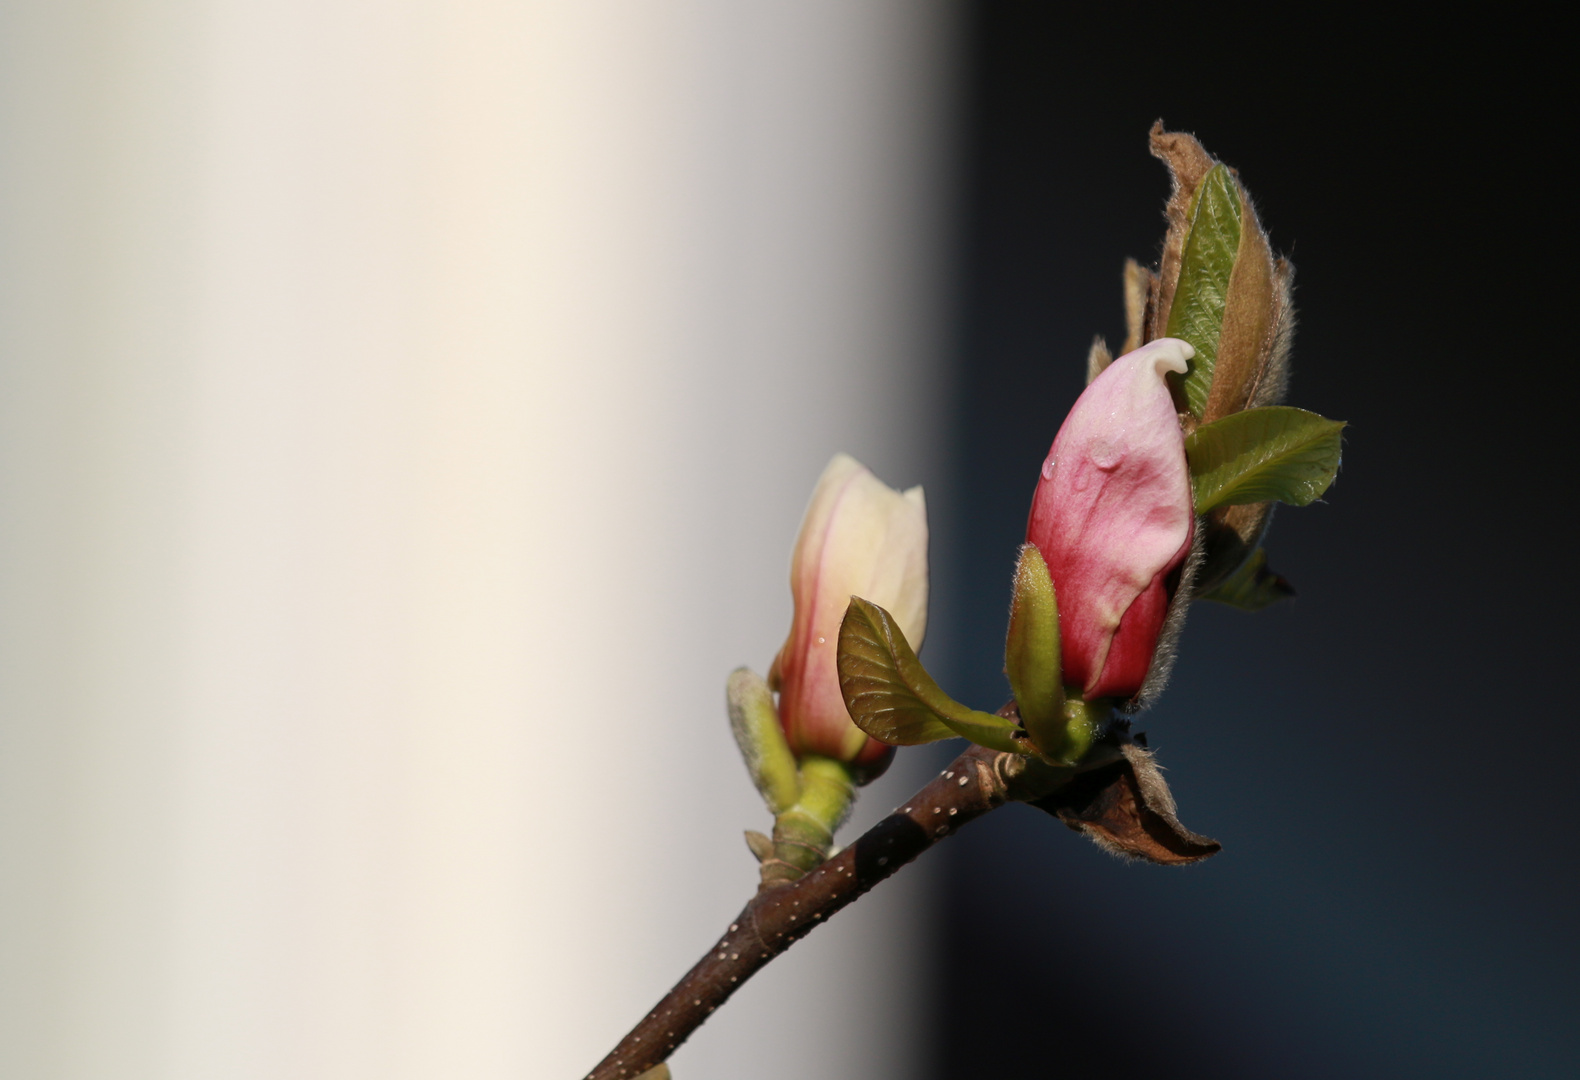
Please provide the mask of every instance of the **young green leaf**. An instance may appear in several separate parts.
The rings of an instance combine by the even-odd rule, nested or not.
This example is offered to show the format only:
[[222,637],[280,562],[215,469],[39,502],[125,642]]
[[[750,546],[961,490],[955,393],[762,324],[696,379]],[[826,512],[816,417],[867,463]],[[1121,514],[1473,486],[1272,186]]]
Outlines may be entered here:
[[912,681],[901,670],[902,664],[920,669],[921,665],[886,611],[853,596],[842,621],[838,646],[838,666],[841,689],[847,708],[855,724],[872,737],[897,745],[915,745],[953,737],[954,733],[912,687]]
[[1057,753],[1064,741],[1064,694],[1061,676],[1061,646],[1055,589],[1044,559],[1035,544],[1023,545],[1016,572],[1005,654],[1005,668],[1021,718],[1034,744],[1045,754]]
[[1200,598],[1228,605],[1250,612],[1258,611],[1280,600],[1293,597],[1296,592],[1288,581],[1268,568],[1265,549],[1258,548],[1234,573]]
[[1183,380],[1183,389],[1190,413],[1199,419],[1205,408],[1211,388],[1230,282],[1241,238],[1242,203],[1237,183],[1226,165],[1219,163],[1203,177],[1192,212],[1192,223],[1181,254],[1180,274],[1167,321],[1166,336],[1179,338],[1194,346],[1195,355]]
[[1020,729],[1006,718],[968,708],[947,696],[925,670],[888,611],[858,597],[852,597],[840,629],[838,659],[841,689],[848,711],[857,726],[873,737],[896,745],[913,745],[959,735],[987,748],[1020,753],[1030,752],[1030,746],[1015,739]]
[[1217,506],[1277,501],[1303,507],[1321,496],[1333,482],[1340,463],[1343,422],[1328,420],[1314,413],[1286,406],[1271,406],[1241,411],[1199,428],[1184,440],[1191,471],[1196,513],[1201,514]]

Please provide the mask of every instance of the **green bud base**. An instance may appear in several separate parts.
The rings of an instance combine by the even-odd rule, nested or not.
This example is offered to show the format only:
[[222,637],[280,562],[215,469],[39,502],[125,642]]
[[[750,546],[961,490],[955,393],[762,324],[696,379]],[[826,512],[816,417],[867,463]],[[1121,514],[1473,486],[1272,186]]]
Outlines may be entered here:
[[[794,882],[826,861],[833,847],[833,835],[846,818],[854,801],[856,784],[849,766],[830,758],[809,755],[800,765],[800,797],[794,805],[776,816],[772,839],[768,851],[758,854],[761,861],[761,887],[765,889]],[[749,839],[755,850],[759,846]]]

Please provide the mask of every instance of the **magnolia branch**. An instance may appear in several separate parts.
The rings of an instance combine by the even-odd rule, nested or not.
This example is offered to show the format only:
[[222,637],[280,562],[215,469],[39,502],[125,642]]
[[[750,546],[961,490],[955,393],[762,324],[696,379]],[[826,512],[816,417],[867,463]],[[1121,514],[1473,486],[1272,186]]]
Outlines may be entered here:
[[588,1080],[631,1080],[662,1062],[751,976],[841,909],[945,837],[1008,800],[1015,776],[1024,758],[973,746],[893,813],[875,825],[851,845],[796,882],[765,888],[746,905],[718,942],[588,1076]]
[[[634,1080],[661,1063],[752,975],[851,902],[965,824],[1010,801],[1022,801],[1047,812],[1116,855],[1170,866],[1202,860],[1220,850],[1216,842],[1185,829],[1177,819],[1174,801],[1150,752],[1130,739],[1127,723],[1118,719],[1076,768],[1047,768],[1025,755],[972,746],[895,811],[849,846],[796,881],[765,885],[738,915],[718,942],[588,1076],[588,1080]],[[1001,716],[1015,717],[1014,702],[999,711]]]
[[[1268,567],[1261,545],[1273,501],[1305,506],[1328,490],[1340,465],[1343,424],[1283,404],[1293,320],[1288,262],[1275,258],[1236,171],[1211,157],[1193,136],[1165,132],[1159,122],[1151,133],[1153,152],[1168,164],[1174,183],[1163,255],[1155,272],[1130,261],[1125,272],[1127,341],[1117,360],[1098,338],[1088,359],[1088,386],[1059,428],[1036,488],[1015,580],[1003,668],[1016,700],[990,715],[946,695],[916,657],[925,625],[927,525],[920,488],[895,492],[848,455],[836,454],[819,479],[794,549],[791,578],[796,617],[766,681],[743,668],[730,675],[727,692],[732,728],[755,785],[775,819],[774,835],[747,833],[764,884],[713,948],[593,1072],[588,1080],[636,1080],[658,1066],[748,978],[800,938],[939,840],[1009,800],[1038,806],[1119,856],[1173,866],[1210,857],[1220,846],[1182,827],[1161,772],[1128,718],[1154,698],[1168,674],[1185,611],[1196,596],[1255,611],[1292,592]],[[900,747],[958,735],[977,745],[838,856],[823,860],[858,784]],[[827,663],[837,620],[837,666]]]

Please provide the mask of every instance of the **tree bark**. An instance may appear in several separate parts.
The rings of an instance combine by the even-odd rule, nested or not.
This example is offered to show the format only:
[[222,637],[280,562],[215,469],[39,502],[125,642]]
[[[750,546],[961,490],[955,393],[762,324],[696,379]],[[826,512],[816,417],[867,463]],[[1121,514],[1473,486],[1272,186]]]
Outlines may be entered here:
[[1010,784],[1023,761],[1019,756],[972,746],[896,811],[872,827],[855,842],[794,883],[766,886],[741,910],[717,943],[589,1075],[586,1080],[632,1080],[663,1061],[753,974],[852,901],[960,827],[1008,801]]

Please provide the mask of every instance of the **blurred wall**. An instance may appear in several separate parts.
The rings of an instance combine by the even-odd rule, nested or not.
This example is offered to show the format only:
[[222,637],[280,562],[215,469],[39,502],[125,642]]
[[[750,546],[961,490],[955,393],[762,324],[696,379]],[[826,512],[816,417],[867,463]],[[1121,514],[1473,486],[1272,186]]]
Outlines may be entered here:
[[[765,668],[788,622],[787,556],[805,497],[827,457],[848,448],[895,485],[930,481],[950,57],[943,2],[391,3],[142,2],[0,5],[0,1074],[9,1077],[570,1077],[586,1071],[710,943],[754,885],[740,830],[766,821],[726,735],[721,682],[737,662]],[[775,965],[676,1056],[682,1079],[812,1076],[780,1056],[772,1016],[788,1007],[821,1035],[819,1078],[915,1075],[908,1057],[920,875],[893,883]],[[869,818],[915,778],[899,772],[868,796]]]

